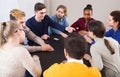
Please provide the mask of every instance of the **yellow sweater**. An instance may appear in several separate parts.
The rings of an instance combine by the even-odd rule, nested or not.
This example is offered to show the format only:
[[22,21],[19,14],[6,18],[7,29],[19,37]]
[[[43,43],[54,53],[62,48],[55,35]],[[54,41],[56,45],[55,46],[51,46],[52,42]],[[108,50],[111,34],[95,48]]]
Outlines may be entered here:
[[44,71],[43,76],[46,77],[101,77],[101,75],[99,71],[96,67],[88,67],[84,64],[82,64],[75,62],[69,62],[67,63],[63,64],[65,63],[58,64],[56,63],[54,64],[46,70]]

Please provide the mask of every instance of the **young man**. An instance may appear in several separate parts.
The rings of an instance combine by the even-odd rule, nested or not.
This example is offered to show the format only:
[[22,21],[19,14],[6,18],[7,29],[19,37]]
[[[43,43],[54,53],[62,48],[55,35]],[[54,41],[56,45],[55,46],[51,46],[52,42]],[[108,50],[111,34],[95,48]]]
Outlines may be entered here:
[[[32,31],[34,33],[38,36],[42,38],[43,39],[48,39],[49,38],[48,31],[48,27],[50,26],[59,30],[63,32],[64,30],[65,32],[65,27],[61,26],[61,25],[56,23],[47,15],[46,14],[46,6],[44,4],[40,3],[36,3],[34,7],[35,14],[36,15],[27,20],[26,24]],[[32,45],[30,44],[34,44],[33,41],[29,40],[29,44]]]
[[54,64],[46,70],[43,74],[44,77],[101,77],[101,75],[99,71],[96,67],[87,67],[85,64],[84,65],[82,60],[84,55],[85,54],[87,45],[85,40],[84,37],[78,34],[72,34],[65,39],[64,48],[64,53],[67,60],[67,62],[65,63],[58,64],[56,63]]
[[28,39],[30,39],[39,45],[42,45],[40,46],[26,46],[28,45],[24,46],[27,50],[31,52],[42,51],[53,51],[53,49],[49,44],[45,44],[43,40],[39,37],[34,34],[26,25],[25,27],[25,13],[22,11],[18,9],[14,9],[10,11],[10,20],[16,21],[18,23],[24,28],[25,34]]

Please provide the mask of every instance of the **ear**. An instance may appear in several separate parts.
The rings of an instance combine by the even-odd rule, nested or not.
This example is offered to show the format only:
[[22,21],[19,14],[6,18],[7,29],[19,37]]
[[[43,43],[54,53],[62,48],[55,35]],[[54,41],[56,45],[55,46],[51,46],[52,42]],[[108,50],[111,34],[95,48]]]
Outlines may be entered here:
[[66,50],[65,48],[64,50],[64,54],[67,60],[69,57],[69,55],[67,51]]
[[14,33],[15,35],[19,35],[19,30],[17,28]]
[[118,20],[116,23],[117,27],[119,24]]

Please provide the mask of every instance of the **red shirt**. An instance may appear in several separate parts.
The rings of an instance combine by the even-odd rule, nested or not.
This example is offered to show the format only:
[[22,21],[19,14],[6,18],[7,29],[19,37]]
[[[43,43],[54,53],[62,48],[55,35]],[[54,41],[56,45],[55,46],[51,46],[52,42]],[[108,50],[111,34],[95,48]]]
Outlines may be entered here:
[[71,25],[71,27],[75,28],[75,31],[73,32],[80,32],[78,31],[83,30],[88,31],[88,26],[87,28],[88,23],[92,20],[95,20],[92,18],[87,22],[86,23],[85,18],[79,18],[76,22]]

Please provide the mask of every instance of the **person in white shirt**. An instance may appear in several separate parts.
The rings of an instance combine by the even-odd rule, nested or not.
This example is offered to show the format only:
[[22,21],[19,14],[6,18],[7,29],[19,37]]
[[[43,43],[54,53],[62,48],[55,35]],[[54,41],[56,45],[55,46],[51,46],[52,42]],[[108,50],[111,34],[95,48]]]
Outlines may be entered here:
[[36,77],[40,77],[42,71],[41,68],[40,62],[38,57],[37,56],[33,56],[33,59],[31,56],[27,50],[27,49],[21,46],[21,45],[19,44],[23,42],[25,38],[25,34],[23,30],[23,27],[18,25],[17,23],[12,21],[10,21],[6,22],[0,23],[0,77],[24,77],[25,71],[26,70],[28,70],[32,75],[32,76]]

